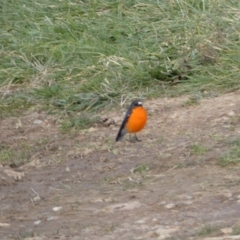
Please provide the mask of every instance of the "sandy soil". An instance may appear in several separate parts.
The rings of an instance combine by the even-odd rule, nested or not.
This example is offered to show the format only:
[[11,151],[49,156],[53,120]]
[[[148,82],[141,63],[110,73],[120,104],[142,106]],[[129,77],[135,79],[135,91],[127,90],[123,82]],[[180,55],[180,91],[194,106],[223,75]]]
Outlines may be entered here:
[[188,96],[168,99],[156,99],[147,101],[143,104],[149,112],[148,126],[138,135],[142,142],[130,143],[127,135],[121,143],[113,142],[126,109],[102,114],[103,118],[108,118],[108,121],[86,130],[67,134],[61,132],[54,116],[50,116],[43,112],[30,111],[22,117],[1,119],[0,124],[1,128],[0,145],[0,157],[11,158],[11,162],[1,159],[0,172],[0,239],[27,239],[31,240],[54,239],[92,240],[175,239],[240,239],[240,164],[229,164],[240,140],[240,96],[237,92],[216,97],[200,99],[196,105]]

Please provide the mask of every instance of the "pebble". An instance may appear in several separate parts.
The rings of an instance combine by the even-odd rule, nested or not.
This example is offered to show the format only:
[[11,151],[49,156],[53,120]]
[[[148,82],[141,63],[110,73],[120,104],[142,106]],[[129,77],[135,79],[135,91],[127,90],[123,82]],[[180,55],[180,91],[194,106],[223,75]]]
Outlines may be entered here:
[[38,220],[34,222],[34,225],[37,225],[41,223],[41,220]]
[[236,115],[234,111],[231,111],[227,114],[230,116],[235,116]]
[[9,227],[11,225],[8,223],[0,223],[0,227]]
[[33,124],[39,125],[43,123],[43,121],[39,119],[35,119],[37,120],[34,120]]
[[56,207],[53,207],[52,211],[53,210],[54,211],[58,211],[62,209],[62,207],[60,206]]
[[40,196],[35,196],[33,199],[34,202],[40,201],[41,200]]
[[183,204],[190,205],[194,203],[191,201],[184,201]]
[[51,216],[47,218],[47,221],[55,220],[59,218],[56,216]]
[[164,206],[164,207],[168,209],[172,209],[172,208],[176,207],[176,204],[172,203],[170,203]]

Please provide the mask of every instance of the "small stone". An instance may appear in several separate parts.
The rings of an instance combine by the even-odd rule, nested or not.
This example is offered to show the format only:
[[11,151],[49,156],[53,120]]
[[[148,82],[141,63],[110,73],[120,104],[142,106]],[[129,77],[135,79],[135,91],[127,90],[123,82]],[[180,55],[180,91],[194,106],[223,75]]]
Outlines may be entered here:
[[146,222],[144,221],[146,220],[142,219],[135,222],[138,224],[142,224]]
[[238,201],[237,199],[237,203],[240,203],[240,198]]
[[37,120],[34,120],[33,124],[39,125],[43,123],[43,121],[39,119],[35,119]]
[[38,196],[35,196],[32,200],[35,202],[40,201],[42,199]]
[[60,206],[56,207],[53,207],[52,211],[53,210],[54,211],[58,211],[62,209],[62,207]]
[[84,156],[86,156],[93,151],[93,150],[89,148],[85,148],[82,153],[82,156],[86,157]]
[[47,218],[47,221],[50,221],[58,219],[58,217],[56,216],[51,216]]
[[17,120],[19,121],[17,122],[15,128],[17,129],[22,127],[22,123],[21,120]]
[[70,172],[70,168],[68,167],[66,167],[65,171],[68,172]]
[[220,229],[222,233],[227,234],[231,234],[233,231],[233,229],[231,228],[224,228]]
[[170,203],[164,206],[164,207],[168,209],[172,209],[172,208],[176,207],[176,204],[172,203]]
[[97,130],[97,128],[92,127],[86,130],[89,132],[93,132]]
[[99,199],[101,198],[92,200],[92,202],[97,202],[95,203],[99,202],[103,202],[103,199]]
[[34,222],[34,225],[39,225],[41,222],[41,220],[38,220]]
[[240,195],[238,195],[237,198],[240,199]]
[[9,227],[11,225],[8,223],[0,223],[0,227]]
[[227,114],[230,116],[235,116],[236,115],[234,111],[231,111]]
[[102,210],[105,211],[109,212],[118,211],[127,211],[135,209],[140,207],[141,206],[140,202],[136,201],[130,201],[132,202],[125,203],[121,203],[115,204],[108,206],[104,209]]

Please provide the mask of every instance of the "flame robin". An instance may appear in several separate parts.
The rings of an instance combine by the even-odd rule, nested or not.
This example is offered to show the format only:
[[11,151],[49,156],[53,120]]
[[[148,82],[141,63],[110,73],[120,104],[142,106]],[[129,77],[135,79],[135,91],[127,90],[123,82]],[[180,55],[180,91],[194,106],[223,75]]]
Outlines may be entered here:
[[[130,133],[134,133],[137,141],[140,141],[137,137],[136,133],[142,130],[144,127],[147,121],[147,113],[145,109],[144,109],[141,101],[135,100],[131,103],[131,104],[129,108],[126,113],[118,133],[116,139],[116,141],[120,141],[124,136],[125,134]],[[132,141],[131,136],[130,134],[130,141]]]

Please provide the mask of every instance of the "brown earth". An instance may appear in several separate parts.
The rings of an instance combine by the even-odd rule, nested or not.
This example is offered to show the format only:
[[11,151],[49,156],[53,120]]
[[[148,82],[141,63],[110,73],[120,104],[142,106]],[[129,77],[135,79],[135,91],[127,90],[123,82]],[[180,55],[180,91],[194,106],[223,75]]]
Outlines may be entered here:
[[[240,96],[237,92],[211,98],[204,98],[196,101],[187,96],[178,98],[150,100],[144,103],[149,113],[148,125],[138,136],[143,141],[130,144],[127,135],[121,143],[115,143],[114,139],[125,110],[104,114],[109,120],[104,124],[71,134],[62,134],[55,118],[42,112],[29,111],[24,117],[1,119],[0,152],[1,156],[0,179],[0,239],[59,239],[90,240],[177,239],[240,239],[240,164],[228,164],[234,160],[240,160],[238,149],[240,145]],[[11,159],[11,163],[6,159]]]

